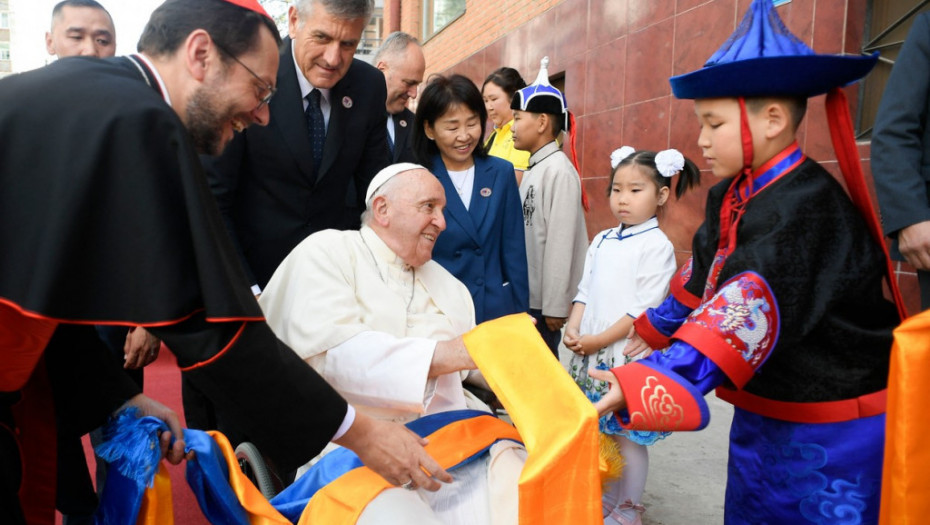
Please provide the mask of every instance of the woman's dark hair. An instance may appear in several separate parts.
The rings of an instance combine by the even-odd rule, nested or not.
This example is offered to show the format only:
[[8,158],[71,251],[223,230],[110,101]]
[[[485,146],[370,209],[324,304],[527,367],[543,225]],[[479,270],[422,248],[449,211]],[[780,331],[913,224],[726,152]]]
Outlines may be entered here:
[[509,67],[500,67],[494,71],[487,77],[482,85],[481,91],[483,92],[484,88],[489,82],[493,83],[502,89],[507,95],[508,99],[512,99],[513,95],[519,90],[526,87],[526,83],[517,70]]
[[[663,176],[659,171],[656,164],[656,152],[645,150],[639,150],[627,156],[612,170],[607,190],[607,196],[609,197],[616,173],[620,168],[631,165],[635,165],[643,169],[656,184],[658,188],[667,187],[671,188],[672,178]],[[684,156],[684,165],[678,173],[679,178],[675,190],[675,198],[680,198],[687,190],[700,184],[700,170],[692,161]]]
[[137,50],[155,56],[163,56],[172,54],[180,47],[190,33],[198,29],[205,30],[221,50],[238,57],[257,47],[260,26],[264,25],[269,29],[280,46],[281,38],[277,28],[271,19],[258,13],[223,0],[168,0],[153,12],[137,45]]
[[484,137],[483,123],[487,121],[487,112],[480,92],[475,84],[469,78],[456,74],[448,77],[437,75],[430,78],[426,87],[419,96],[418,100],[413,138],[413,149],[418,161],[427,167],[431,165],[432,159],[439,151],[434,141],[428,139],[425,132],[425,127],[427,123],[431,126],[435,126],[436,121],[452,107],[456,105],[461,105],[473,111],[478,117],[481,124],[481,134],[472,155],[480,158],[488,155],[482,146]]

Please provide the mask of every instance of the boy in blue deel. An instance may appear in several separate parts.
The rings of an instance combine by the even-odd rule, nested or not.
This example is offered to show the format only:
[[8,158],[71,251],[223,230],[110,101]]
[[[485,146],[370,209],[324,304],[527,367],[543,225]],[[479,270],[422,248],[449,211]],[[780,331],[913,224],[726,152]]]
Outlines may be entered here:
[[[837,181],[799,148],[795,135],[810,96],[831,92],[826,105],[832,122],[848,122],[848,112],[838,88],[866,75],[878,57],[817,55],[786,29],[768,0],[755,0],[737,30],[702,69],[670,79],[676,97],[694,100],[700,128],[698,143],[714,175],[724,179],[709,191],[705,221],[693,239],[692,258],[671,281],[671,297],[638,318],[625,353],[664,348],[641,360],[607,372],[592,371],[591,375],[611,381],[611,390],[597,405],[601,413],[613,411],[623,427],[638,430],[695,430],[705,427],[709,416],[703,395],[711,390],[735,406],[731,429],[725,511],[726,524],[876,523],[878,518],[885,419],[885,396],[893,328],[900,321],[894,305],[883,297],[882,280],[888,270],[875,219],[860,214],[861,173],[858,178],[843,168],[855,205]],[[837,155],[848,168],[849,149],[839,140]]]

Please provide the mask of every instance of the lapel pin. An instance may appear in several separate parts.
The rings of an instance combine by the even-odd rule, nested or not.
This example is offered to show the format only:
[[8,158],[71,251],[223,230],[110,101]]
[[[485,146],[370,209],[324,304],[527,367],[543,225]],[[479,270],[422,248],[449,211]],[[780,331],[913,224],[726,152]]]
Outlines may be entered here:
[[490,188],[486,187],[485,187],[480,190],[480,195],[483,197],[488,197],[490,196],[492,192]]
[[407,121],[405,120],[400,120],[399,123],[400,126],[403,127],[407,127]]
[[342,105],[347,109],[351,108],[353,106],[353,102],[351,98],[348,96],[344,96],[342,100]]

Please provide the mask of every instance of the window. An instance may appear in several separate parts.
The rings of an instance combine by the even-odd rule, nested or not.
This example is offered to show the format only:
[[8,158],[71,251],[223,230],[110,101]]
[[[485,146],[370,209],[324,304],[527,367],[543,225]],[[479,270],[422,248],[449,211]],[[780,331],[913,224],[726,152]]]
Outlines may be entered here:
[[0,29],[10,29],[10,17],[8,12],[0,12]]
[[376,6],[372,17],[368,25],[363,31],[355,56],[367,62],[371,60],[374,54],[382,44],[382,35],[384,35],[384,28],[383,7]]
[[10,51],[10,42],[0,42],[0,60],[8,61],[11,60]]
[[876,51],[880,51],[880,58],[874,69],[865,78],[860,87],[860,107],[857,131],[857,139],[870,139],[879,103],[896,57],[916,15],[924,11],[930,10],[927,0],[872,0],[869,7],[868,20],[862,47],[862,54],[870,54]]
[[464,14],[465,10],[465,0],[424,0],[423,5],[423,41],[427,40],[455,20]]

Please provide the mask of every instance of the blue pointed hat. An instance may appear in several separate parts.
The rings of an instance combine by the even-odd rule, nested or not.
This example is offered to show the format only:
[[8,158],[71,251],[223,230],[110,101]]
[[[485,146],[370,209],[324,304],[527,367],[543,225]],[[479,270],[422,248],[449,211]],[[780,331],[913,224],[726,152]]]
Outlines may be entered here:
[[540,69],[536,80],[531,84],[517,91],[512,98],[511,109],[537,113],[545,113],[562,117],[562,129],[568,131],[570,127],[570,119],[566,99],[560,91],[549,83],[548,72],[548,57],[544,57],[541,61]]
[[673,93],[679,99],[767,96],[799,96],[808,97],[826,93],[832,88],[844,86],[865,76],[877,61],[878,53],[868,56],[817,54],[796,37],[786,28],[773,6],[772,0],[754,0],[737,29],[717,52],[699,70],[669,78]]

